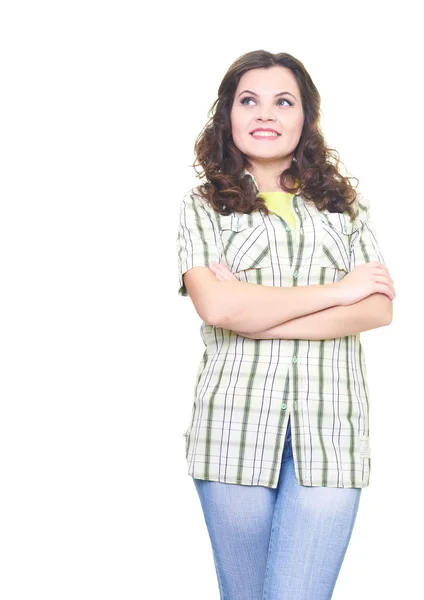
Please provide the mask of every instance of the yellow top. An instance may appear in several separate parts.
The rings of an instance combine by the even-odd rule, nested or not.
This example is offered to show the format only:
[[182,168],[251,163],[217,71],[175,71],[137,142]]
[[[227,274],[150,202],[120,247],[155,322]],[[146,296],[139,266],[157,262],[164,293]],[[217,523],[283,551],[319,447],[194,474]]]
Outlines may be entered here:
[[261,192],[260,196],[264,198],[266,206],[273,212],[281,216],[290,226],[296,233],[296,221],[293,213],[291,209],[291,199],[295,194],[282,191],[275,191],[273,192]]

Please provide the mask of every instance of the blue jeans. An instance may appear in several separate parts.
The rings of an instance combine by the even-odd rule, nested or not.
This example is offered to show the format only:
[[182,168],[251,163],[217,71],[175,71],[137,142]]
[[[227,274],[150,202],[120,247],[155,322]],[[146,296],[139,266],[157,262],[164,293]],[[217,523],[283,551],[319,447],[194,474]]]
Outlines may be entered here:
[[282,467],[277,488],[231,484],[193,478],[201,503],[212,547],[221,600],[330,600],[350,539],[357,513],[362,488],[341,488],[300,486],[295,476],[291,439],[290,421],[283,450]]

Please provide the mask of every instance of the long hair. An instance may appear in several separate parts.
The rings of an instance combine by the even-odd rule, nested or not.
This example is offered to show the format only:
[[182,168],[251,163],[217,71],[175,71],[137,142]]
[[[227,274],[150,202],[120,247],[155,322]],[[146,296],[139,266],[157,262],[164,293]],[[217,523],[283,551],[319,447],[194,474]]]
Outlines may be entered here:
[[[339,171],[340,160],[337,151],[327,146],[320,128],[320,109],[321,99],[317,89],[302,63],[287,52],[274,54],[263,50],[248,52],[238,58],[229,68],[218,89],[218,96],[208,113],[209,120],[197,138],[194,148],[196,158],[193,164],[197,177],[207,180],[196,189],[218,213],[227,215],[234,211],[246,213],[261,209],[265,214],[269,213],[263,197],[257,193],[250,177],[244,174],[244,170],[251,167],[247,157],[236,146],[232,138],[230,115],[236,89],[243,74],[252,69],[279,66],[289,69],[293,74],[300,89],[304,118],[302,133],[294,154],[295,158],[290,167],[280,173],[279,182],[281,187],[292,193],[299,193],[307,200],[312,200],[319,210],[328,209],[330,213],[347,211],[352,220],[356,213],[351,206],[357,198],[356,189],[350,184],[350,178],[360,182],[356,177],[343,176]],[[197,171],[196,167],[202,167],[202,173]]]

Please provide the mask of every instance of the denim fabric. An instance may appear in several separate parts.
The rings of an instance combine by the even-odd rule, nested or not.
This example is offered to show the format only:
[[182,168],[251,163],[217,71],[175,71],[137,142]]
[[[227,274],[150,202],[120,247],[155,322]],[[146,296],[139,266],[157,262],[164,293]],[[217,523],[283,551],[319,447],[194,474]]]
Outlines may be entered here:
[[352,532],[358,509],[362,488],[341,488],[299,485],[295,475],[291,442],[291,430],[290,425],[287,430],[280,473],[277,488],[224,483],[193,478],[201,503],[212,547],[221,600],[331,600],[336,582]]

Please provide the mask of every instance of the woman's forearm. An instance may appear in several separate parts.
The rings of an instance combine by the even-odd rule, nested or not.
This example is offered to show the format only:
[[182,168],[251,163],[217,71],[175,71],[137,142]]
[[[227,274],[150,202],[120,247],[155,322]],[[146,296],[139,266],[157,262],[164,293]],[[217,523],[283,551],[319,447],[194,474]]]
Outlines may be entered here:
[[208,297],[210,306],[208,323],[233,331],[258,332],[302,316],[330,307],[338,306],[343,301],[342,292],[337,283],[288,287],[266,286],[237,281],[224,281],[214,287]]
[[387,325],[389,322],[386,318],[386,313],[381,310],[381,294],[375,293],[356,303],[345,306],[335,306],[293,319],[262,331],[245,333],[235,330],[240,335],[257,339],[292,339],[321,340],[337,338],[355,334]]

